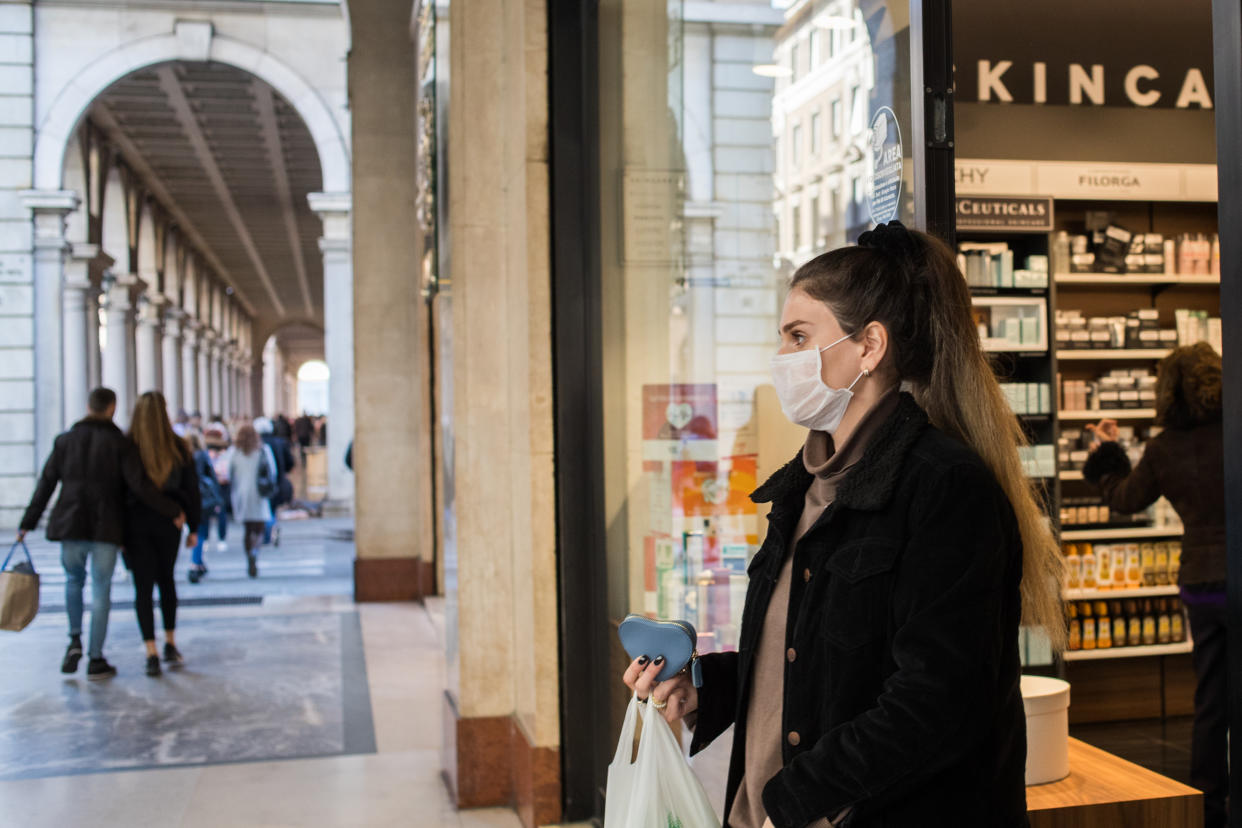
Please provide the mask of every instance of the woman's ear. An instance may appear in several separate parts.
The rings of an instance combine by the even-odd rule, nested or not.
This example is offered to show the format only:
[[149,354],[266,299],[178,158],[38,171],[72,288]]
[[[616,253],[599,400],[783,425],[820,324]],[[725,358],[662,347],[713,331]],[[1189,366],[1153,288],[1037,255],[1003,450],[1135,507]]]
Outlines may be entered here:
[[889,341],[888,331],[883,324],[877,321],[872,321],[864,327],[861,342],[863,349],[861,367],[874,374],[881,366],[887,353]]

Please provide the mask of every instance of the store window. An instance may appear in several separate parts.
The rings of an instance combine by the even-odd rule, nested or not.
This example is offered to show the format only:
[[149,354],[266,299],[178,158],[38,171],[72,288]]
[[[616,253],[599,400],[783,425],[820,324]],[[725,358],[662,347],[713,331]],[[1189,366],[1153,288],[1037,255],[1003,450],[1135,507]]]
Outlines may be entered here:
[[[873,223],[865,193],[884,173],[904,176],[891,204],[899,217],[912,222],[911,163],[891,174],[877,168],[871,131],[843,136],[848,79],[859,78],[858,102],[869,125],[873,113],[896,112],[901,129],[881,118],[880,145],[900,148],[897,132],[908,133],[909,81],[891,73],[908,64],[907,3],[897,3],[895,21],[884,3],[868,1],[869,27],[885,37],[837,55],[832,72],[808,72],[802,62],[840,34],[839,20],[853,18],[854,2],[837,3],[831,16],[811,2],[776,9],[769,0],[683,3],[652,0],[601,0],[599,7],[600,330],[603,342],[603,438],[609,617],[615,623],[631,612],[689,620],[699,632],[699,652],[736,648],[749,563],[766,529],[765,511],[748,495],[798,451],[807,433],[784,418],[771,385],[769,362],[778,347],[777,327],[786,286],[795,269],[815,251],[851,242]],[[613,715],[625,703],[624,686],[616,681]],[[823,141],[825,125],[837,140]],[[834,181],[820,181],[830,168]]]

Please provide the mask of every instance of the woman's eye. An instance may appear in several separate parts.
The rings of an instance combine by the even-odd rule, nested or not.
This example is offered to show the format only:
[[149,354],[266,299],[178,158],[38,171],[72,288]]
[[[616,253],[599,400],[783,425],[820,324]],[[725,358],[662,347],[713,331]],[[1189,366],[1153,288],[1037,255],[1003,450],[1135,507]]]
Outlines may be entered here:
[[794,333],[793,336],[794,343],[800,346],[805,342],[805,336],[800,333]]

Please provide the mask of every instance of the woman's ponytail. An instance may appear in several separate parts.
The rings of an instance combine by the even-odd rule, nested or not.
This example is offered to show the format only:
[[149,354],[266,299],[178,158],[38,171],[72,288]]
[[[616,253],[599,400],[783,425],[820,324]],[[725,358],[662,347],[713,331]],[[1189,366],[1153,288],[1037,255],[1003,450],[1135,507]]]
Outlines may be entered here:
[[1034,481],[1025,474],[1018,448],[1028,443],[1025,433],[1005,399],[982,346],[973,320],[971,296],[951,250],[936,238],[892,223],[862,235],[859,246],[837,249],[808,262],[795,274],[792,285],[829,305],[844,331],[857,332],[873,319],[887,326],[897,376],[910,384],[915,398],[927,413],[932,424],[973,448],[992,472],[1014,509],[1023,544],[1022,615],[1024,625],[1044,628],[1056,652],[1065,648],[1066,630],[1060,592],[1064,562],[1049,521],[1040,508]]

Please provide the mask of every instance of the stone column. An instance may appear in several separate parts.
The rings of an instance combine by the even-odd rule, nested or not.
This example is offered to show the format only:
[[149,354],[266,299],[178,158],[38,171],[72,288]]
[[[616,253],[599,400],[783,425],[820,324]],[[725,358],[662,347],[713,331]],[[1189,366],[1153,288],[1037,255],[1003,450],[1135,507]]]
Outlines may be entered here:
[[318,213],[323,223],[324,233],[319,243],[323,258],[324,285],[325,361],[329,369],[329,397],[327,458],[328,470],[328,508],[340,512],[352,511],[354,490],[353,474],[344,464],[345,451],[354,434],[354,344],[351,197],[349,193],[312,193],[309,197],[311,209]]
[[[62,429],[65,417],[62,372],[62,290],[66,258],[70,248],[66,238],[66,216],[78,208],[79,198],[75,191],[28,190],[20,192],[20,203],[30,210],[33,218],[33,258],[32,281],[33,308],[28,309],[25,324],[4,320],[7,335],[3,344],[30,348],[25,353],[26,366],[23,371],[16,368],[22,359],[21,351],[15,348],[11,353],[18,361],[6,367],[6,386],[13,397],[20,396],[15,387],[21,379],[26,379],[24,393],[33,398],[34,419],[27,428],[34,438],[29,457],[36,458],[29,468],[0,470],[0,476],[15,473],[28,474],[37,473],[33,463],[41,463],[49,454],[55,437]],[[2,310],[5,316],[12,312],[6,305]]]
[[86,414],[89,392],[99,381],[98,374],[92,376],[92,369],[96,371],[99,360],[98,341],[98,290],[93,280],[93,272],[97,267],[111,265],[111,259],[101,252],[98,245],[77,243],[72,246],[72,254],[66,268],[62,294],[62,350],[63,392],[64,396],[62,428],[67,428]]
[[112,389],[117,397],[115,422],[123,429],[127,429],[135,400],[133,371],[134,359],[134,336],[132,292],[137,282],[136,278],[128,273],[114,278],[106,290],[108,303],[106,313],[106,344],[103,356],[103,384]]
[[184,314],[179,308],[169,306],[164,309],[164,316],[162,350],[162,387],[170,412],[170,417],[175,418],[178,411],[186,409],[182,388],[181,322]]
[[202,414],[203,405],[199,395],[199,327],[197,321],[187,315],[182,322],[182,349],[181,353],[182,375],[182,403],[187,412],[192,413],[196,411]]
[[162,302],[145,296],[140,299],[136,315],[136,334],[135,338],[136,358],[136,385],[139,394],[154,390],[161,390],[163,380],[162,357]]
[[214,346],[215,333],[210,329],[205,328],[200,331],[197,352],[197,370],[199,406],[205,424],[213,415],[219,413],[214,409],[215,401],[211,395],[210,367],[211,351]]

